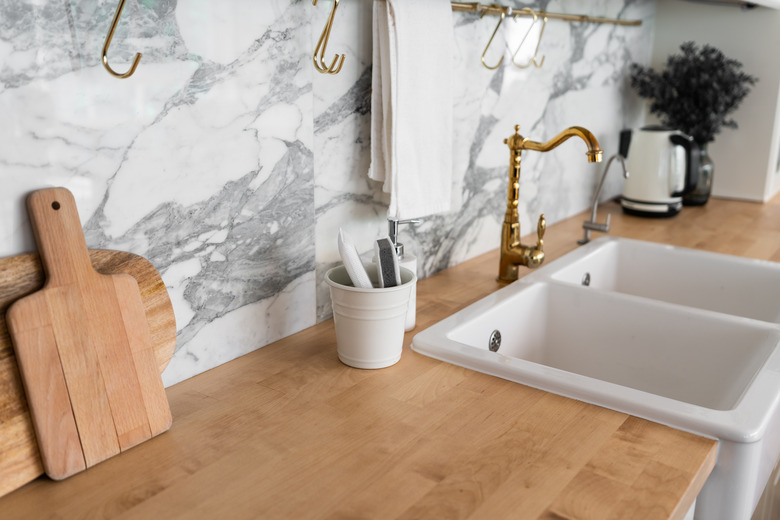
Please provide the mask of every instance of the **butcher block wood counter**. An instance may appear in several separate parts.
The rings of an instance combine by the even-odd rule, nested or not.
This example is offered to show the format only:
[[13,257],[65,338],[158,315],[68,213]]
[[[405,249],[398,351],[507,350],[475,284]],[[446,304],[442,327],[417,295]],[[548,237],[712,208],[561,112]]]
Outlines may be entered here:
[[[167,389],[174,420],[171,431],[62,482],[40,478],[0,500],[0,517],[7,520],[21,518],[253,519],[258,518],[307,519],[407,518],[428,519],[662,519],[683,517],[715,464],[717,442],[623,414],[495,378],[422,356],[408,349],[413,334],[501,287],[495,280],[499,253],[493,251],[418,282],[417,330],[407,334],[401,362],[376,372],[349,368],[338,361],[332,320],[308,329]],[[676,218],[657,220],[624,216],[614,201],[603,205],[598,218],[603,222],[605,210],[612,212],[612,235],[780,261],[780,198],[766,205],[713,199],[705,208],[686,208]],[[575,248],[584,214],[550,226],[544,238],[549,262]]]

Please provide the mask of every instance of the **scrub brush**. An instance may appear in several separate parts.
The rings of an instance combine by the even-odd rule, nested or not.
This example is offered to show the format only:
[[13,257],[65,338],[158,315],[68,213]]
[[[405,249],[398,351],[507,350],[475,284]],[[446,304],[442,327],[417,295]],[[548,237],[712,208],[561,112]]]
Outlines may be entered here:
[[374,249],[376,257],[377,271],[380,287],[394,287],[400,285],[400,270],[394,246],[389,238],[383,238],[376,241]]
[[363,288],[373,288],[371,281],[361,261],[356,248],[350,237],[344,230],[339,228],[338,247],[341,258],[354,287]]

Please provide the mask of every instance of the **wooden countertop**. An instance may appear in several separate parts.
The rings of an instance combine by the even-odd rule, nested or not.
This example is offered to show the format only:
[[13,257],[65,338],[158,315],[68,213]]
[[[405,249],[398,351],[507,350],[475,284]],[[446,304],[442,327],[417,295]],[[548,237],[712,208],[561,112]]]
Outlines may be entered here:
[[[649,519],[682,518],[715,464],[717,442],[603,408],[568,399],[427,358],[408,349],[413,334],[497,289],[497,250],[418,282],[417,329],[406,336],[404,356],[396,366],[376,371],[355,370],[338,362],[332,321],[325,322],[167,389],[174,419],[172,430],[61,483],[41,478],[0,499],[2,518],[225,518],[442,518]],[[624,216],[614,202],[601,206],[612,212],[612,234],[780,262],[780,198],[769,205],[712,199],[704,208],[686,208],[674,219],[655,220]],[[577,247],[583,214],[549,227],[545,239],[548,262]]]

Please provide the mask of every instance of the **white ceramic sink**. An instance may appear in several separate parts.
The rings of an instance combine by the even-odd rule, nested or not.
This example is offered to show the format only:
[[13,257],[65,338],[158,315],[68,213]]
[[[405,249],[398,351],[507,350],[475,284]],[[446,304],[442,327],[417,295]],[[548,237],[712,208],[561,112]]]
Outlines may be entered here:
[[555,280],[580,285],[586,273],[590,275],[590,287],[651,298],[657,300],[776,323],[780,323],[780,263],[769,262],[627,239],[604,237],[597,242],[576,250],[557,261],[551,270],[542,269],[530,275],[529,281],[550,276]]
[[[697,519],[748,520],[780,453],[780,281],[780,265],[606,236],[576,250],[414,336],[412,348],[417,352],[462,366],[718,439],[719,453],[716,466],[698,498],[695,513]],[[492,333],[499,330],[502,344],[495,353],[489,349]],[[590,274],[590,286],[580,284],[585,272]]]

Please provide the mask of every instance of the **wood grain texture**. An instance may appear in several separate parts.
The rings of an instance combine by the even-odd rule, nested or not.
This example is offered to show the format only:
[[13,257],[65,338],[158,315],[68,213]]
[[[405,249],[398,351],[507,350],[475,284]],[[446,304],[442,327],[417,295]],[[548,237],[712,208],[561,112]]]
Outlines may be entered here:
[[[28,254],[0,259],[0,496],[5,494],[36,478],[44,472],[15,356],[7,330],[5,318],[6,311],[11,303],[42,288],[44,283],[44,274],[39,255]],[[160,374],[167,366],[175,349],[176,329],[174,313],[166,288],[158,272],[146,259],[131,253],[106,250],[91,250],[89,254],[94,270],[104,274],[126,274],[132,276],[138,283],[153,344],[154,362]]]
[[[48,467],[47,460],[70,460],[64,452],[73,445],[63,443],[59,432],[38,428],[49,414],[61,415],[71,412],[79,435],[79,449],[88,467],[110,456],[119,452],[109,404],[95,349],[87,333],[87,319],[83,310],[83,303],[79,291],[56,287],[45,289],[16,302],[7,310],[6,319],[14,346],[27,396],[45,471],[50,477],[61,479],[79,471],[83,466]],[[52,330],[51,345],[46,347],[55,353],[51,362],[59,364],[64,377],[68,408],[64,410],[55,407],[56,403],[64,399],[48,394],[47,389],[39,386],[40,382],[30,378],[24,367],[37,365],[47,361],[35,357],[35,351],[23,342],[25,334],[35,325],[44,325]],[[42,301],[46,313],[38,317],[39,323],[26,322],[24,315],[28,307],[34,309],[39,307],[38,301]]]
[[41,453],[45,467],[50,468],[52,478],[64,478],[71,469],[84,470],[86,466],[75,420],[72,411],[65,378],[60,361],[53,328],[48,319],[49,309],[45,297],[35,297],[31,295],[28,305],[17,308],[17,318],[31,325],[27,329],[18,332],[20,342],[27,346],[28,355],[16,357],[20,370],[27,374],[26,382],[42,390],[27,394],[30,407],[42,410],[49,409],[51,413],[34,416],[36,430],[46,438],[57,438],[62,450]]
[[[122,360],[116,370],[134,372],[139,384],[137,401],[145,415],[146,421],[143,421],[143,431],[141,437],[154,436],[169,429],[172,421],[166,395],[154,355],[154,345],[146,319],[143,302],[135,279],[128,275],[115,275],[111,277],[116,295],[122,295],[123,300],[135,299],[134,305],[123,305],[116,308],[119,314],[118,319],[124,323],[124,333],[128,348],[127,359]],[[120,436],[120,444],[123,450],[138,444],[132,439],[123,440]]]
[[[338,519],[352,518],[575,519],[679,519],[685,514],[715,463],[717,445],[715,441],[430,359],[406,348],[398,365],[372,372],[349,368],[338,361],[332,321],[327,321],[167,389],[175,422],[169,432],[60,484],[41,478],[0,500],[4,518],[265,518]],[[613,214],[611,234],[780,262],[780,197],[765,205],[713,199],[703,208],[686,208],[674,219],[656,220],[625,216],[614,202],[602,205],[599,222],[607,209]],[[418,282],[417,328],[404,337],[407,346],[415,333],[497,289],[498,252],[492,251]],[[545,237],[548,262],[576,248],[585,214],[548,227]]]
[[[156,403],[166,400],[159,373],[147,369],[138,374],[134,358],[152,350],[152,342],[146,321],[144,306],[136,280],[127,274],[103,275],[92,268],[74,198],[65,188],[49,188],[31,193],[27,198],[27,207],[47,280],[42,289],[13,303],[6,312],[6,321],[14,347],[29,404],[45,472],[54,479],[66,478],[151,438],[149,415],[160,414],[150,420],[156,424],[170,424],[170,409],[158,406],[146,409],[145,394],[159,393]],[[57,376],[53,385],[41,374]],[[72,436],[74,422],[78,436]]]

